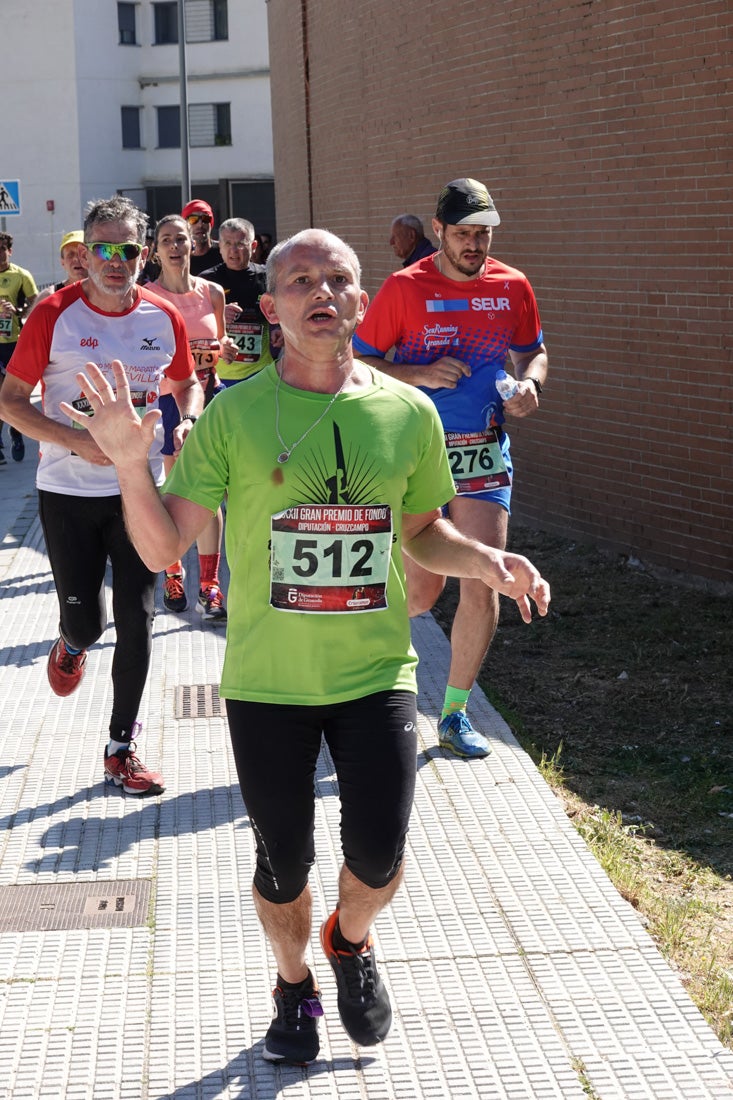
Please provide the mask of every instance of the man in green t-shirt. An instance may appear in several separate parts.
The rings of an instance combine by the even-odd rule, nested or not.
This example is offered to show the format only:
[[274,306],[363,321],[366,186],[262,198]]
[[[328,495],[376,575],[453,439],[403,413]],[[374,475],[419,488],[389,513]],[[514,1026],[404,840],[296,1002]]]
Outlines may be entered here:
[[[318,988],[306,962],[313,911],[308,876],[314,860],[314,774],[322,736],[328,745],[338,777],[344,862],[338,880],[338,905],[321,927],[321,942],[336,977],[340,1018],[353,1042],[370,1046],[386,1038],[392,1017],[389,996],[377,970],[370,925],[396,892],[403,875],[403,856],[416,776],[416,655],[410,643],[403,552],[430,570],[480,578],[516,601],[526,622],[531,619],[530,597],[546,615],[550,588],[527,559],[467,540],[442,515],[441,506],[454,492],[438,414],[427,396],[353,358],[351,337],[367,306],[357,257],[342,240],[322,230],[306,230],[276,247],[268,258],[263,314],[283,328],[284,352],[280,360],[212,401],[189,435],[161,498],[147,472],[147,452],[158,416],[135,417],[121,364],[114,365],[117,396],[92,364],[82,381],[95,415],[84,423],[117,468],[128,531],[149,568],[158,570],[184,553],[227,494],[227,553],[231,573],[227,646],[220,693],[226,702],[233,752],[258,854],[252,896],[277,964],[274,1018],[265,1038],[264,1058],[306,1065],[319,1054],[317,1019],[322,1013]],[[64,413],[79,421],[73,407],[64,404]]]
[[[37,298],[38,290],[32,274],[28,271],[11,262],[13,247],[13,237],[7,232],[0,234],[0,388],[5,374],[5,370],[16,347],[22,321]],[[15,427],[10,427],[11,445],[11,453],[14,461],[22,461],[25,454],[25,446],[22,434]],[[0,465],[6,464],[2,440],[2,421],[0,421]]]

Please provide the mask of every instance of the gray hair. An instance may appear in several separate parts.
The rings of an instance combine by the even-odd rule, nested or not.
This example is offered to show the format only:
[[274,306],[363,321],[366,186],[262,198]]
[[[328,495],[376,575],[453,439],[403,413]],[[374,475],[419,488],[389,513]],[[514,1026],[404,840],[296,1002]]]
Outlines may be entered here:
[[122,195],[115,195],[107,199],[93,200],[86,206],[84,221],[84,233],[86,238],[94,225],[126,220],[134,225],[138,243],[144,246],[149,217],[128,198]]
[[415,215],[407,213],[399,215],[392,220],[392,225],[400,224],[415,231],[419,238],[425,236],[423,223],[420,218]]
[[289,251],[300,244],[317,243],[325,243],[344,252],[354,270],[356,277],[357,285],[361,287],[361,266],[357,254],[349,245],[336,235],[327,230],[311,228],[299,232],[276,245],[269,254],[266,264],[266,276],[267,292],[271,294],[275,293],[280,268]]
[[230,230],[244,233],[250,243],[254,239],[255,233],[254,225],[248,220],[243,218],[236,217],[230,218],[222,222],[219,227],[219,233],[223,230]]

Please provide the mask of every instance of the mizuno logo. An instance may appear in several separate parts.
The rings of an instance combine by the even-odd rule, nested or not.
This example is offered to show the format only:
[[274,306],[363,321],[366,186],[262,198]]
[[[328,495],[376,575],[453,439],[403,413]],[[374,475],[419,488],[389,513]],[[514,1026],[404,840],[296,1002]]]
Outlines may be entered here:
[[161,351],[160,347],[157,343],[155,338],[143,338],[140,348],[141,351]]

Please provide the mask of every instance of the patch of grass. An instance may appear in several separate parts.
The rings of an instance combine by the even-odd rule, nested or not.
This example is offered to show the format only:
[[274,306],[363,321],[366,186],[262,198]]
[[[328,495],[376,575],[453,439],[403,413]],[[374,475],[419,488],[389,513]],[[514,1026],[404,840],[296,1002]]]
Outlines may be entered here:
[[624,825],[620,811],[614,811],[596,806],[577,815],[574,825],[617,888],[635,907],[639,908],[644,886],[644,878],[639,854],[631,842],[641,830],[640,825]]
[[560,764],[560,760],[563,746],[561,741],[555,752],[549,755],[543,750],[537,763],[538,769],[547,783],[554,787],[564,786],[564,767]]
[[592,1100],[600,1100],[599,1096],[592,1086],[588,1077],[585,1065],[579,1057],[574,1057],[572,1061],[572,1066],[578,1077],[579,1083],[581,1084],[584,1094]]
[[[588,807],[576,805],[572,821],[618,890],[643,916],[647,929],[663,953],[681,972],[689,993],[724,1043],[733,1047],[733,974],[728,968],[730,959],[716,949],[716,933],[721,917],[721,905],[715,900],[719,884],[717,876],[680,853],[672,853],[650,847],[644,836],[645,826],[625,823],[620,812],[597,806]],[[562,794],[551,772],[544,777]]]

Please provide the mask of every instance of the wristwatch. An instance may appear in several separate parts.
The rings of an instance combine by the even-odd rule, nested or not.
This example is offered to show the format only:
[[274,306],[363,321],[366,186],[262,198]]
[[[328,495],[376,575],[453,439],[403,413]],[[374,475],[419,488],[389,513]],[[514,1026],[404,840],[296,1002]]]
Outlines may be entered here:
[[527,376],[527,380],[532,382],[536,390],[538,396],[542,394],[543,390],[542,384],[540,382],[536,377],[532,376]]
[[188,419],[194,425],[198,418],[193,415],[188,414],[181,416],[179,424],[181,424]]

